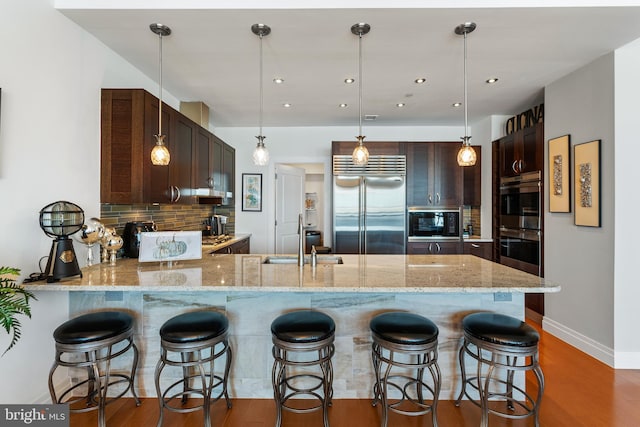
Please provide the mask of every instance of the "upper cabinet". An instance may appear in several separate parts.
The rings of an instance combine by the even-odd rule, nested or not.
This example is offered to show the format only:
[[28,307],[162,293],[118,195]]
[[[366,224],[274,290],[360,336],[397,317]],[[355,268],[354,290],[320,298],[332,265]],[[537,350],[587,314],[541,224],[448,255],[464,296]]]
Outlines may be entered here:
[[408,143],[405,146],[407,158],[407,206],[457,207],[463,203],[463,168],[457,164],[457,153],[460,147],[459,143],[438,142],[428,143]]
[[543,170],[544,155],[543,142],[543,123],[538,123],[530,127],[526,128],[507,135],[499,140],[500,154],[500,176],[505,177],[517,176],[522,173]]
[[[222,150],[216,153],[216,143],[226,145],[212,134],[179,112],[164,104],[162,108],[162,128],[171,157],[170,166],[156,166],[151,164],[150,153],[155,143],[155,135],[158,131],[158,99],[142,89],[102,89],[101,132],[101,202],[126,204],[141,203],[197,203],[207,198],[199,196],[217,196],[214,191],[217,172],[220,187],[224,186],[223,155]],[[226,168],[234,169],[233,161]],[[216,168],[218,160],[220,167]]]
[[476,207],[481,206],[481,146],[473,146],[477,157],[475,165],[471,166],[462,167],[463,173],[463,205]]

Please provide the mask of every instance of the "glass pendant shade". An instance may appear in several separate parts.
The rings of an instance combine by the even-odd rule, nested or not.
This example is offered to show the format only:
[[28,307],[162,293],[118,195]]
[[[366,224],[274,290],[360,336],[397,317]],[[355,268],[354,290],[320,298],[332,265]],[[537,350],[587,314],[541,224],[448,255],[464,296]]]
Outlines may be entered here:
[[164,135],[155,135],[156,139],[156,144],[153,148],[151,152],[151,160],[153,165],[165,166],[170,163],[170,153],[168,149],[164,143]]
[[264,144],[264,136],[256,136],[259,140],[253,152],[253,156],[252,156],[254,164],[259,166],[263,166],[268,164],[269,160],[269,153],[267,149]]
[[366,147],[363,142],[364,136],[357,136],[358,144],[354,150],[352,154],[352,160],[355,165],[362,166],[367,164],[369,157],[369,153]]
[[457,156],[457,161],[459,166],[471,166],[475,165],[477,157],[474,148],[466,143],[459,149]]

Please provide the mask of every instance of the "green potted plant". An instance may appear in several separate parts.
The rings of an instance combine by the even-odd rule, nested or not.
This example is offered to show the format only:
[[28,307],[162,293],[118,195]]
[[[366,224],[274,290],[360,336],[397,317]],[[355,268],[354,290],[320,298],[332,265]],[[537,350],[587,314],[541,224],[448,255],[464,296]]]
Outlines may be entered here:
[[15,345],[21,336],[21,324],[18,315],[25,315],[30,318],[31,317],[30,302],[31,299],[37,299],[33,294],[15,282],[20,273],[19,269],[4,266],[0,268],[0,324],[12,338],[9,347],[2,353],[3,355]]

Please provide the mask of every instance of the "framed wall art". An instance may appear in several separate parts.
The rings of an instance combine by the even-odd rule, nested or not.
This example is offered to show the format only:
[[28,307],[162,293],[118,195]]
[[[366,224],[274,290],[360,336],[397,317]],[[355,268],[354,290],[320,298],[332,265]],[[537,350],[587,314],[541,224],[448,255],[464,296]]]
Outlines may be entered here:
[[570,135],[566,135],[559,137],[548,140],[548,163],[549,212],[571,212],[570,157]]
[[574,195],[575,225],[581,226],[600,227],[601,223],[600,188],[601,184],[600,179],[601,174],[600,169],[600,140],[596,140],[580,144],[574,146]]
[[262,212],[262,174],[256,174],[242,173],[242,211],[247,211]]

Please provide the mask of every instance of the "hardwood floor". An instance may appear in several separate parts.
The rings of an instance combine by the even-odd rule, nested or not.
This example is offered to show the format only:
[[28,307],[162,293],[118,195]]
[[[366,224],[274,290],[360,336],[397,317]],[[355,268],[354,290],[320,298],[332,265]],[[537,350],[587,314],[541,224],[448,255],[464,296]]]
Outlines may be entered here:
[[[540,423],[542,427],[640,427],[640,370],[615,370],[542,331],[541,336],[541,362],[546,382],[545,392],[541,408]],[[223,402],[217,402],[212,408],[212,427],[272,427],[275,419],[274,403],[268,399],[233,399],[233,409],[227,411]],[[133,399],[126,398],[116,401],[107,407],[107,426],[112,427],[128,426],[145,427],[156,426],[158,414],[157,400],[144,398],[142,405],[136,409]],[[379,425],[379,408],[372,407],[369,400],[335,400],[330,412],[331,427],[375,427]],[[479,409],[468,402],[463,402],[460,408],[455,407],[452,401],[441,401],[438,410],[438,421],[440,426],[479,426]],[[285,413],[283,427],[322,427],[322,418],[320,412],[308,414],[297,414]],[[186,414],[169,413],[165,411],[165,427],[202,426],[202,412]],[[390,413],[389,427],[428,427],[432,425],[429,417],[408,417]],[[97,426],[97,412],[71,415],[71,426]],[[532,420],[512,421],[490,416],[490,427],[509,427],[532,426]]]

